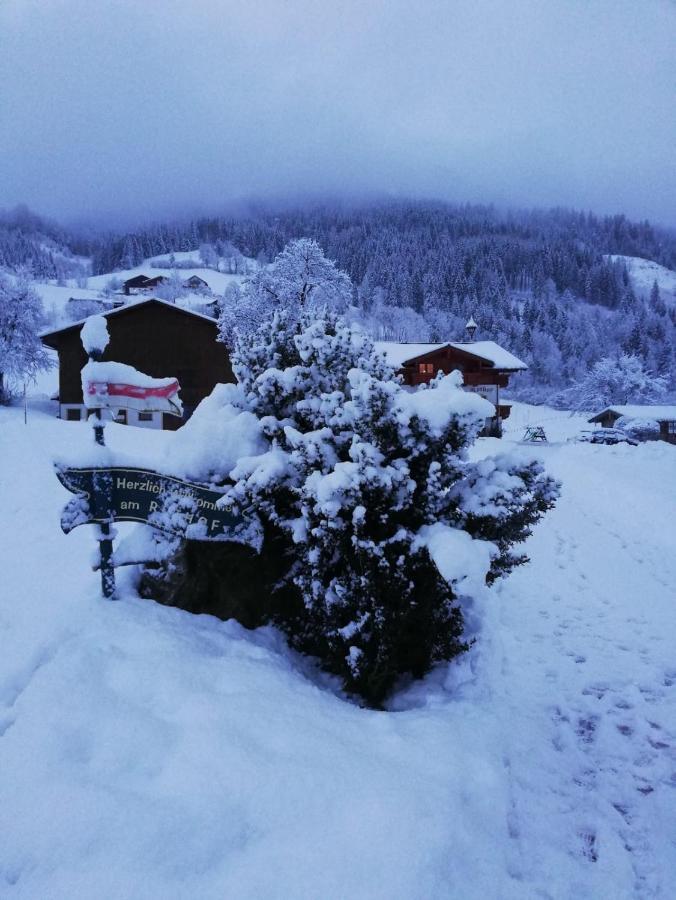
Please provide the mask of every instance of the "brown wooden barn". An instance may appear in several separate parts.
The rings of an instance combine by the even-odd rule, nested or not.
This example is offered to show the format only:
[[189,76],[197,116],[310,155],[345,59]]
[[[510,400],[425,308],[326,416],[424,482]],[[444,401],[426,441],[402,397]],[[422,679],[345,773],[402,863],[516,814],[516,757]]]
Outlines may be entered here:
[[619,418],[647,420],[657,422],[659,426],[659,435],[657,439],[676,444],[676,405],[616,405],[608,407],[589,419],[590,423],[598,424],[603,427],[614,428]]
[[[102,358],[128,364],[153,377],[176,377],[181,385],[180,394],[184,409],[184,419],[157,412],[122,410],[119,421],[144,427],[176,429],[190,416],[200,401],[210,394],[217,383],[235,382],[226,346],[217,341],[218,325],[214,319],[161,300],[152,298],[103,313],[107,321],[111,340]],[[43,343],[57,351],[59,360],[59,417],[78,421],[87,417],[83,401],[80,371],[88,360],[79,337],[84,320],[41,335]]]
[[502,421],[510,416],[511,405],[500,400],[500,389],[508,387],[510,375],[528,369],[527,365],[493,341],[475,341],[477,342],[429,344],[378,342],[375,346],[384,353],[389,363],[396,367],[405,384],[413,387],[428,383],[440,372],[447,374],[458,369],[463,375],[465,389],[480,394],[496,407],[496,416],[486,422],[486,433],[499,433]]

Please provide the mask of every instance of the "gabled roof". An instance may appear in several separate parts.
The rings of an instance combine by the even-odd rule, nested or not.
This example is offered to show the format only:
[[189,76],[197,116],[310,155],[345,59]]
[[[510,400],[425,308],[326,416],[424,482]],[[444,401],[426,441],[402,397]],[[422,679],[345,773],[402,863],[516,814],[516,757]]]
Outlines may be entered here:
[[134,276],[127,279],[123,282],[124,285],[139,286],[144,284],[150,280],[149,277],[143,274],[138,275]]
[[[99,313],[105,318],[127,314],[142,307],[146,307],[151,304],[160,307],[165,307],[177,312],[203,320],[218,328],[218,322],[213,318],[178,305],[158,298],[148,298],[138,302],[130,303]],[[44,344],[56,350],[53,340],[56,336],[79,328],[87,321],[86,317],[57,329],[52,329],[40,333],[39,336]]]
[[651,419],[659,422],[668,421],[676,421],[676,405],[641,405],[632,404],[628,405],[612,405],[605,408],[593,417],[588,420],[591,423],[599,421],[609,412],[613,412],[618,416],[625,416],[629,418]]
[[447,347],[452,348],[476,358],[502,371],[516,371],[528,369],[525,363],[493,341],[475,341],[477,342],[459,343],[450,342],[430,344],[414,343],[376,342],[376,348],[385,354],[387,361],[392,365],[398,368],[408,364],[414,363],[420,359]]

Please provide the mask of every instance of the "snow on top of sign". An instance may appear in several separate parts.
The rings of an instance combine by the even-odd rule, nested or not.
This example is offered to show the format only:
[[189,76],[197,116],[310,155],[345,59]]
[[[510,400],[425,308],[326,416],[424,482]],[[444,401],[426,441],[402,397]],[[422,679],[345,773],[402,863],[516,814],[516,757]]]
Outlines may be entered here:
[[168,387],[176,381],[176,377],[169,377],[157,378],[144,373],[127,364],[111,361],[94,361],[87,363],[82,372],[86,371],[92,380],[113,383],[120,383],[136,386],[140,388],[149,388],[153,387],[162,388]]
[[528,368],[525,363],[493,341],[478,341],[463,343],[448,342],[442,343],[413,343],[375,342],[376,349],[385,355],[386,362],[398,369],[408,361],[446,347],[452,347],[472,354],[492,363],[496,368],[511,370],[524,370]]
[[87,318],[84,323],[81,330],[81,341],[86,352],[90,355],[97,352],[102,354],[109,342],[109,336],[106,319],[100,315],[95,315]]
[[612,405],[605,408],[628,418],[644,418],[659,421],[676,420],[676,405]]

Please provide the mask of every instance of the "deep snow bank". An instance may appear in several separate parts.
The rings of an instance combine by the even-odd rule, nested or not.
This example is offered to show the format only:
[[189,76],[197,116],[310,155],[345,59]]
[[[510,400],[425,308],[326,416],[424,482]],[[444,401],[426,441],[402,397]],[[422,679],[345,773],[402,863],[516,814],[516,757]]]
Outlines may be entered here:
[[[676,558],[673,529],[676,449],[657,443],[635,448],[556,443],[539,451],[564,485],[562,499],[527,545],[533,561],[498,589],[482,593],[470,619],[484,624],[479,641],[461,663],[442,668],[398,697],[390,714],[360,710],[316,684],[309,665],[291,655],[274,631],[245,632],[239,626],[139,601],[123,579],[123,600],[115,605],[98,599],[98,577],[87,568],[95,545],[86,526],[64,537],[57,526],[61,506],[69,497],[51,472],[50,458],[91,438],[88,427],[33,413],[25,427],[19,410],[0,410],[0,643],[0,897],[217,898],[380,898],[669,897],[676,875],[676,666],[674,662]],[[173,436],[110,425],[107,440],[150,465]],[[561,440],[574,423],[554,412],[551,427]],[[514,424],[532,412],[520,406]]]

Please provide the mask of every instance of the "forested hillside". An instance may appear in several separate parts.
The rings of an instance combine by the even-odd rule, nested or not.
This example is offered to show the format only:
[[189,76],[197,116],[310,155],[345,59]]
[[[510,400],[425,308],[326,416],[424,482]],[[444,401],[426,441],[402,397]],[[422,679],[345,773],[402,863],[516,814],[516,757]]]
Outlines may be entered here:
[[63,283],[67,278],[84,279],[91,269],[88,260],[75,258],[71,247],[74,238],[62,227],[33,213],[26,206],[19,206],[10,211],[0,210],[0,272],[4,269],[15,272],[24,270],[37,280],[52,280]]
[[[642,257],[676,270],[676,235],[646,223],[633,223],[623,216],[602,217],[568,210],[500,212],[491,207],[422,202],[385,202],[359,205],[319,204],[152,226],[121,234],[68,235],[38,220],[33,230],[0,223],[0,266],[30,266],[36,277],[60,278],[66,269],[76,276],[82,258],[90,257],[93,274],[133,268],[149,257],[211,245],[222,258],[232,248],[267,263],[294,237],[313,237],[352,279],[356,311],[373,335],[382,339],[432,341],[462,338],[464,323],[471,314],[479,324],[479,337],[495,339],[529,362],[531,372],[519,380],[520,392],[535,399],[552,394],[585,375],[597,360],[623,352],[638,356],[650,371],[667,375],[674,390],[675,311],[665,303],[656,286],[648,296],[636,290],[624,260],[610,256]],[[61,244],[72,257],[54,251]]]
[[147,256],[209,244],[231,243],[247,256],[269,262],[293,237],[314,237],[333,260],[350,275],[363,321],[377,337],[400,340],[438,340],[462,338],[464,321],[472,314],[479,323],[481,336],[501,342],[530,362],[530,374],[520,380],[520,389],[535,398],[565,386],[584,375],[602,357],[623,352],[639,356],[650,371],[669,374],[673,384],[674,311],[668,309],[656,289],[647,299],[636,294],[624,261],[608,259],[610,255],[642,257],[676,269],[676,236],[645,223],[633,223],[623,216],[604,217],[564,210],[500,213],[491,207],[394,202],[359,206],[333,206],[329,204],[229,218],[202,219],[182,225],[161,225],[132,233],[81,243],[78,251],[93,257],[94,272],[135,265]]

